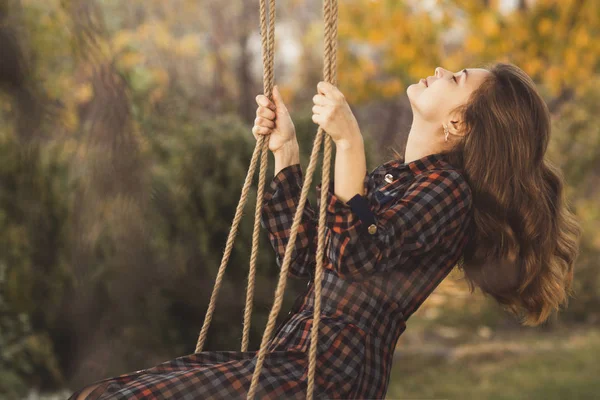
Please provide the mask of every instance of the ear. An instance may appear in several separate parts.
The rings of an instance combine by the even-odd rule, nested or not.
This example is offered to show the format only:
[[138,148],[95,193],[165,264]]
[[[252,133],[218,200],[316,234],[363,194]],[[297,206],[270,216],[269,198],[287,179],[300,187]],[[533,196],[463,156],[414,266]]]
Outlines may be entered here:
[[466,134],[465,133],[462,121],[457,117],[453,117],[447,124],[447,126],[451,134],[457,136],[463,136]]

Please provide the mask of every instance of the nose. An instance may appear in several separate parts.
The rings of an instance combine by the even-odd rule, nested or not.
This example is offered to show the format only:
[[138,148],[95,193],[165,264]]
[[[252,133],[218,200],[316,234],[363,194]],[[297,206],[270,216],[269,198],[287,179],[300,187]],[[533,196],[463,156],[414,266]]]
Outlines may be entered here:
[[438,66],[435,70],[435,76],[437,77],[441,77],[445,71],[443,68],[439,67]]

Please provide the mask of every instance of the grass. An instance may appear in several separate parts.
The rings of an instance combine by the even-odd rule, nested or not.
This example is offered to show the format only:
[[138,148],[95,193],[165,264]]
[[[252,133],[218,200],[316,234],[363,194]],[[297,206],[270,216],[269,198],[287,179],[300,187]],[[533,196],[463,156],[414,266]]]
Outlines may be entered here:
[[600,365],[597,358],[600,353],[600,332],[597,328],[575,333],[564,332],[544,335],[534,331],[534,335],[526,335],[522,338],[504,340],[494,339],[482,343],[458,345],[445,351],[419,353],[418,351],[404,351],[401,345],[397,351],[400,355],[395,359],[386,399],[396,400],[487,399],[491,400],[542,399],[546,400],[561,399],[600,399]]

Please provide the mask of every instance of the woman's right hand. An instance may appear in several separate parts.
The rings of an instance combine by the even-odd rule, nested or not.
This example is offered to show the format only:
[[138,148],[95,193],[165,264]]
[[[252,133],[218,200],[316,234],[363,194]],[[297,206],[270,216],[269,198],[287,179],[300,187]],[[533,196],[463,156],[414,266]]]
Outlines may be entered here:
[[258,135],[266,135],[270,134],[269,141],[269,150],[274,153],[283,147],[286,143],[296,141],[296,136],[295,127],[287,110],[276,85],[273,90],[273,97],[274,103],[269,100],[265,95],[257,95],[256,100],[258,105],[257,114],[252,132],[256,140],[258,140]]

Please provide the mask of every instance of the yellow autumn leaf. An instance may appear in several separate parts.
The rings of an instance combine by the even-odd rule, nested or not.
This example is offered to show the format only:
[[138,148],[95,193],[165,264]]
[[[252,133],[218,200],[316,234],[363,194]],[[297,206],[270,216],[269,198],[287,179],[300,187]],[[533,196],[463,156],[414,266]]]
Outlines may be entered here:
[[169,31],[164,24],[155,24],[153,32],[153,39],[158,48],[167,49],[172,46],[172,37]]
[[482,15],[482,24],[481,28],[486,36],[496,36],[499,31],[499,26],[495,16],[489,12]]
[[421,70],[419,65],[415,63],[411,63],[407,68],[408,74],[413,77],[419,77],[420,72]]
[[597,53],[594,53],[590,51],[587,52],[584,52],[583,56],[582,54],[582,65],[586,67],[588,70],[592,70],[592,65],[598,60],[598,56]]
[[177,40],[176,46],[175,50],[177,55],[184,56],[192,56],[198,53],[199,47],[199,39],[197,35],[193,34],[188,34]]
[[588,46],[590,40],[589,35],[586,29],[582,28],[580,28],[576,33],[574,41],[576,47],[580,49]]
[[80,104],[88,102],[91,98],[93,94],[93,89],[91,83],[85,83],[87,84],[80,85],[75,91],[74,95],[76,102]]
[[377,68],[374,62],[370,59],[366,57],[364,57],[360,59],[360,65],[362,72],[366,75],[371,76],[375,74],[377,70]]
[[573,70],[577,66],[578,62],[578,55],[576,49],[572,47],[568,47],[565,51],[564,57],[566,69]]
[[519,42],[524,42],[529,41],[530,37],[530,34],[526,27],[520,24],[513,24],[512,27],[510,38],[511,40]]
[[475,36],[469,36],[466,41],[466,46],[467,50],[473,53],[480,53],[484,50],[485,46],[485,44],[483,40],[479,37]]
[[404,54],[405,59],[408,60],[412,60],[416,59],[417,54],[417,50],[415,46],[413,45],[408,45],[410,46],[406,46]]
[[416,82],[422,78],[425,78],[431,75],[435,75],[435,68],[439,66],[446,67],[445,65],[425,64],[424,65],[420,64],[415,64],[415,69],[414,67],[415,74],[413,75],[415,83]]
[[63,113],[63,125],[70,131],[74,131],[77,127],[79,123],[79,119],[77,113],[72,111],[68,112]]
[[553,29],[553,23],[551,19],[544,17],[546,18],[542,18],[538,24],[538,32],[541,36],[545,36],[549,34]]
[[116,52],[118,52],[122,51],[125,47],[131,43],[133,36],[131,32],[126,30],[122,30],[124,31],[118,31],[112,39],[113,46]]
[[381,95],[388,98],[393,96],[397,94],[399,91],[400,84],[401,84],[398,79],[392,79],[378,84],[376,84],[380,87],[376,89],[381,93]]
[[537,58],[530,58],[525,61],[523,68],[528,74],[532,76],[538,74],[536,73],[540,72],[543,66],[541,61]]
[[156,82],[161,86],[165,86],[168,84],[169,80],[169,74],[164,69],[160,69],[156,68],[151,70],[153,76]]
[[557,94],[560,89],[561,80],[560,77],[560,69],[556,66],[550,66],[546,71],[545,76],[545,80],[550,89],[553,94]]
[[150,104],[155,104],[161,100],[164,96],[164,89],[162,88],[157,88],[153,90],[152,90],[149,96],[149,100]]
[[394,60],[398,59],[399,60],[403,59],[406,47],[402,42],[396,42],[391,45],[390,51],[390,55]]
[[514,42],[508,40],[504,40],[499,43],[498,52],[502,54],[506,54],[510,52],[514,43]]
[[138,65],[142,64],[145,60],[145,58],[144,54],[136,52],[128,52],[124,54],[123,54],[120,59],[122,64],[125,68],[131,68]]
[[385,36],[384,32],[380,29],[374,29],[370,31],[369,32],[367,39],[370,42],[374,44],[378,44],[384,41],[385,37]]

